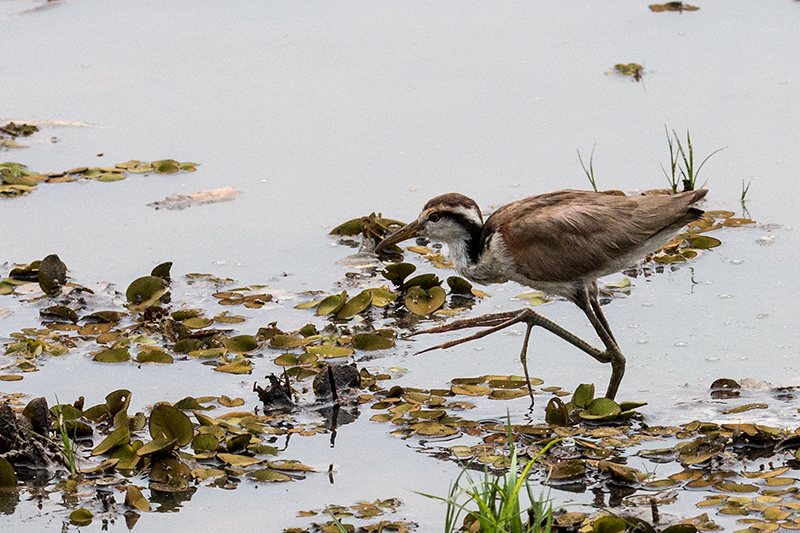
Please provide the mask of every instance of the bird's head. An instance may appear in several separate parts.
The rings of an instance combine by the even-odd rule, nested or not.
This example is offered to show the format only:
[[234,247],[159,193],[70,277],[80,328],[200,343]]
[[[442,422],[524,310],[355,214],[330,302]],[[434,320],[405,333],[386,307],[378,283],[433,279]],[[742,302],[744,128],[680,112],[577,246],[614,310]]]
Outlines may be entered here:
[[472,199],[457,193],[448,193],[432,199],[427,203],[417,219],[381,241],[376,248],[377,253],[395,244],[416,236],[422,236],[451,245],[460,241],[467,241],[480,232],[483,225],[483,221],[480,209]]

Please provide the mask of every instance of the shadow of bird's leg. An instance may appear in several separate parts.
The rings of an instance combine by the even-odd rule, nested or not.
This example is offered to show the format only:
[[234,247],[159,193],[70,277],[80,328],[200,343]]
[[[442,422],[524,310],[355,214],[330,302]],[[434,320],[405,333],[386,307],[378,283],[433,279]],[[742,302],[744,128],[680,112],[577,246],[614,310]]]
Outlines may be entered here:
[[614,400],[625,371],[626,361],[613,336],[597,299],[597,289],[595,283],[594,288],[586,286],[576,292],[574,301],[584,312],[606,348],[605,353],[607,362],[611,362],[612,372],[605,398]]

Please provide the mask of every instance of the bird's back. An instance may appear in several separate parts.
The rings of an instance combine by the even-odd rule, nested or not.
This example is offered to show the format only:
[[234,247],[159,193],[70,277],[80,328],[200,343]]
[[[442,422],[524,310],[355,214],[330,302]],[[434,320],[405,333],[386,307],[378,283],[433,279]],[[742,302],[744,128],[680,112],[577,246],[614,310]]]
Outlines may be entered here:
[[692,191],[671,195],[637,196],[618,196],[586,191],[565,190],[531,197],[511,203],[500,208],[487,219],[482,233],[482,244],[486,243],[499,233],[506,253],[516,266],[517,276],[511,279],[529,285],[534,281],[559,283],[594,279],[629,266],[662,246],[684,225],[702,216],[702,211],[690,206],[705,196],[706,190]]

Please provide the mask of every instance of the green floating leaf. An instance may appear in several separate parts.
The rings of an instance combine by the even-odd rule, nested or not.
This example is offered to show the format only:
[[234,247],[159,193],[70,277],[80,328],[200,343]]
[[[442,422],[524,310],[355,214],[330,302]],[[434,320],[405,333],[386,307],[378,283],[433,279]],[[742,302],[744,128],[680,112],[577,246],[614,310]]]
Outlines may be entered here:
[[451,290],[453,294],[467,295],[472,296],[472,284],[468,281],[463,278],[455,276],[449,276],[446,281]]
[[578,413],[580,417],[586,420],[607,420],[612,419],[620,414],[621,412],[620,406],[612,400],[605,398],[598,398],[591,401],[588,405],[586,409]]
[[258,341],[253,337],[249,335],[240,335],[238,336],[232,337],[224,341],[223,344],[230,352],[242,354],[252,352],[258,348]]
[[13,285],[9,283],[4,281],[0,281],[0,295],[4,295],[11,294],[13,291],[14,287]]
[[80,526],[85,526],[91,524],[93,518],[93,514],[88,510],[84,508],[80,508],[70,513],[69,517],[71,522],[75,525]]
[[0,489],[12,489],[17,487],[17,479],[12,466],[4,457],[0,457]]
[[75,323],[78,321],[77,313],[71,308],[61,305],[53,306],[40,310],[40,316],[47,318],[52,318],[64,321]]
[[594,384],[580,384],[577,388],[573,396],[572,402],[575,407],[582,409],[586,408],[594,398],[595,390]]
[[164,437],[158,437],[140,447],[136,452],[137,455],[143,457],[149,455],[156,455],[166,453],[174,449],[177,444],[177,440]]
[[116,429],[111,433],[92,450],[91,455],[94,456],[100,455],[108,452],[119,446],[130,442],[130,433],[129,429],[126,425],[125,427],[120,427]]
[[721,245],[721,241],[718,239],[704,235],[702,235],[692,239],[689,243],[689,248],[702,249],[708,249],[716,247]]
[[159,174],[168,174],[177,173],[180,169],[180,164],[176,161],[172,159],[164,159],[166,160],[153,161],[152,164],[154,171]]
[[134,304],[148,303],[157,301],[167,291],[167,285],[163,278],[156,276],[144,276],[133,281],[129,286],[126,292],[127,301]]
[[430,290],[426,290],[420,286],[413,286],[407,290],[405,301],[406,307],[413,313],[417,315],[424,316],[431,314],[438,309],[444,304],[446,296],[445,290],[440,287],[436,286],[431,287]]
[[[120,389],[108,394],[105,399],[105,409],[108,416],[113,418],[120,411],[125,412],[130,404],[131,392],[126,389]],[[94,418],[88,416],[87,412],[85,410],[84,415],[91,420]]]
[[592,525],[592,529],[594,533],[624,533],[627,528],[627,523],[623,518],[608,515],[596,519]]
[[337,313],[345,304],[348,292],[344,291],[341,294],[328,296],[319,303],[316,312],[317,316],[323,316]]
[[291,478],[287,475],[276,471],[271,469],[259,469],[251,474],[253,478],[259,481],[272,483],[279,482],[286,482],[291,481]]
[[394,346],[394,340],[391,338],[376,334],[358,334],[353,337],[352,344],[356,349],[368,351],[374,350],[387,349]]
[[164,262],[155,267],[151,272],[151,275],[154,276],[160,277],[166,280],[170,280],[170,271],[173,264],[172,262]]
[[252,372],[253,368],[250,362],[246,360],[239,360],[221,365],[214,368],[214,371],[235,374],[248,374]]
[[213,324],[213,320],[208,318],[204,317],[195,316],[182,321],[185,326],[191,329],[202,329],[207,327]]
[[164,438],[170,440],[175,438],[180,446],[184,446],[191,442],[193,434],[193,427],[191,421],[181,410],[169,405],[162,404],[157,406],[151,413],[149,423],[149,431],[152,438]]
[[381,272],[383,277],[397,285],[402,285],[405,279],[416,270],[416,266],[410,263],[398,263],[387,265],[385,271]]
[[[372,304],[373,294],[370,290],[364,290],[341,306],[336,313],[336,319],[342,319],[347,318],[364,311]],[[320,304],[320,308],[324,302]]]
[[629,278],[625,277],[621,281],[612,283],[606,283],[603,285],[607,288],[620,289],[629,287],[632,283]]
[[270,340],[270,345],[275,348],[280,348],[284,349],[304,346],[315,341],[313,338],[294,337],[294,336],[282,334],[276,334]]
[[98,362],[109,363],[117,363],[129,361],[130,357],[127,347],[121,347],[119,348],[114,348],[105,350],[94,356],[93,360]]
[[126,493],[124,502],[126,506],[144,512],[150,512],[150,506],[148,501],[144,496],[139,488],[133,485],[128,485],[125,491]]
[[122,180],[126,179],[126,175],[122,173],[105,172],[99,175],[96,179],[99,182],[113,182]]
[[192,441],[192,447],[195,453],[201,453],[216,452],[220,447],[220,441],[214,434],[196,434]]
[[285,366],[287,367],[294,366],[298,364],[298,359],[296,355],[291,353],[287,353],[279,356],[274,360],[274,364],[281,366]]
[[398,296],[397,293],[394,292],[385,287],[378,288],[368,289],[372,294],[372,305],[379,307],[384,307],[387,305],[396,301]]
[[723,411],[723,414],[736,414],[756,409],[768,409],[768,404],[764,403],[751,403],[727,409]]
[[412,287],[420,287],[426,290],[436,286],[440,286],[441,281],[436,274],[430,273],[418,275],[403,284],[403,288],[407,290]]
[[569,414],[564,402],[557,397],[553,397],[549,401],[546,407],[546,415],[545,419],[548,424],[563,426],[569,425]]
[[353,354],[354,350],[343,346],[325,345],[318,346],[311,346],[307,347],[307,353],[310,354],[325,358],[334,358],[347,356]]
[[174,358],[159,348],[147,346],[140,346],[140,352],[137,356],[137,362],[144,363],[170,364],[174,362]]

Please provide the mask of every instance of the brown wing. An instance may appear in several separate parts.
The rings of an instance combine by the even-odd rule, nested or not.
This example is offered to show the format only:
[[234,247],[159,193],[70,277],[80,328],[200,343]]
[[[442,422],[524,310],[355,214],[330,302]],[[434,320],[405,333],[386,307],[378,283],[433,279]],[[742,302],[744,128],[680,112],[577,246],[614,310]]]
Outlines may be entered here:
[[484,228],[483,238],[487,239],[492,232],[500,231],[520,273],[531,280],[546,281],[569,281],[583,278],[613,266],[622,258],[634,254],[654,235],[675,230],[699,217],[700,211],[689,207],[703,196],[706,191],[695,191],[676,195],[640,196],[615,196],[592,192],[567,190],[531,197],[504,206],[489,217]]

